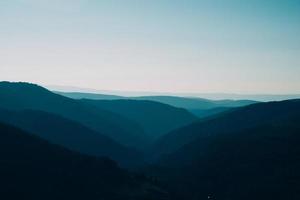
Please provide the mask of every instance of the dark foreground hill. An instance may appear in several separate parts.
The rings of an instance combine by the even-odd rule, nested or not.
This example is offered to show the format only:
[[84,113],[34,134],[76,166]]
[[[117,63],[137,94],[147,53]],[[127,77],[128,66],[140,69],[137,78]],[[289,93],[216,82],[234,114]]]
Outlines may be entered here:
[[111,158],[123,166],[131,166],[140,164],[142,155],[132,149],[127,148],[121,145],[110,138],[102,134],[92,130],[76,122],[57,115],[41,111],[28,110],[20,111],[15,111],[1,110],[0,108],[0,121],[13,125],[27,131],[44,139],[54,144],[57,144],[69,149],[86,154],[96,156],[106,156]]
[[45,141],[13,127],[0,123],[0,199],[23,199],[40,200],[40,199],[49,200],[58,199],[56,200],[76,199],[80,200],[85,199],[94,200],[137,200],[146,199],[144,200],[168,199],[167,194],[162,190],[144,178],[140,178],[119,168],[116,163],[106,158],[98,158],[85,156],[77,153],[72,152],[58,146],[50,144]]
[[175,107],[157,102],[141,100],[131,100],[127,99],[121,100],[95,100],[83,99],[80,101],[97,107],[101,109],[110,111],[116,113],[125,117],[140,124],[147,134],[149,139],[154,140],[174,129],[184,126],[193,122],[199,119],[184,109]]
[[[173,192],[177,193],[175,196],[179,199],[197,199],[250,200],[263,200],[267,199],[278,200],[295,200],[300,199],[300,129],[300,100],[292,100],[294,101],[274,102],[250,106],[225,116],[227,117],[226,121],[222,115],[219,119],[214,119],[214,125],[218,130],[212,128],[204,123],[199,123],[181,130],[180,132],[190,135],[199,134],[193,140],[187,143],[172,153],[168,155],[163,156],[158,163],[160,167],[156,167],[153,171],[159,176],[170,184]],[[234,125],[238,128],[229,128]],[[251,124],[251,126],[245,126],[245,124]]]

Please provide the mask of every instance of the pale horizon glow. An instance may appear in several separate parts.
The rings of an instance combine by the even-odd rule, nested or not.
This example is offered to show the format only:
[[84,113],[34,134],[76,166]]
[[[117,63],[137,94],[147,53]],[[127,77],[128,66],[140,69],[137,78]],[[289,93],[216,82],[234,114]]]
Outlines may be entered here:
[[178,93],[227,93],[250,94],[300,94],[300,1],[296,0],[275,1],[267,0],[230,0],[226,1],[216,0],[148,0],[115,0],[12,0],[0,2],[0,80],[32,82],[43,85],[52,85],[71,86],[98,90],[159,92]]

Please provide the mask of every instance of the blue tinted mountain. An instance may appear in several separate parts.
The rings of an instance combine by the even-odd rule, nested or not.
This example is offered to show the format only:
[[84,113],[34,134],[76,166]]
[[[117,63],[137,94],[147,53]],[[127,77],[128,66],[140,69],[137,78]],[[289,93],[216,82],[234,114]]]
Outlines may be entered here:
[[77,99],[85,99],[102,100],[112,100],[121,99],[125,99],[126,97],[119,96],[115,95],[99,94],[95,93],[90,93],[72,92],[63,92],[55,91],[53,92],[70,98]]
[[291,100],[289,101],[262,103],[255,104],[240,108],[237,108],[233,110],[217,116],[210,119],[200,121],[173,131],[159,139],[156,144],[154,148],[155,152],[159,154],[166,154],[177,151],[178,149],[200,137],[204,137],[214,135],[224,131],[229,132],[234,132],[255,127],[275,119],[279,119],[285,117],[285,116],[295,112],[299,112],[299,100]]
[[116,113],[140,124],[147,134],[150,139],[153,140],[165,134],[174,129],[184,126],[193,122],[199,119],[184,109],[175,107],[160,103],[152,101],[138,100],[130,100],[126,99],[122,100],[92,100],[84,99],[80,101],[92,105],[98,108],[112,112]]
[[226,107],[215,107],[217,108],[205,109],[190,109],[189,111],[193,114],[197,116],[197,117],[202,119],[205,118],[214,116],[219,114],[222,113],[229,111],[233,109],[234,109],[236,108]]
[[155,101],[171,105],[177,107],[184,108],[189,110],[194,109],[201,109],[203,110],[216,108],[221,107],[239,107],[249,105],[254,103],[258,103],[256,101],[246,100],[212,100],[197,98],[180,97],[172,96],[145,96],[141,97],[136,97],[136,99],[148,100]]
[[113,95],[109,95],[89,93],[77,93],[57,92],[60,94],[71,98],[78,99],[108,100],[126,99],[137,100],[143,100],[159,102],[180,108],[183,108],[190,111],[194,114],[201,118],[202,118],[217,114],[234,107],[240,107],[252,104],[257,103],[257,101],[247,100],[212,100],[200,98],[185,97],[171,96],[151,96],[129,97],[117,96]]
[[26,83],[20,83],[0,82],[0,108],[16,110],[28,109],[39,110],[60,115],[64,117],[78,122],[100,133],[108,136],[120,143],[126,146],[137,147],[143,146],[148,140],[143,130],[140,125],[126,118],[106,110],[102,110],[94,106],[72,99],[53,93],[37,85]]
[[55,114],[52,114],[41,111],[28,110],[20,111],[15,111],[1,110],[0,108],[0,121],[21,128],[54,144],[57,144],[72,150],[80,152],[88,155],[97,156],[107,156],[117,161],[123,166],[131,166],[139,164],[142,162],[142,155],[136,151],[127,147],[121,145],[110,138],[86,127],[77,122],[65,118]]
[[[209,122],[198,123],[179,131],[183,134],[190,135],[198,134],[198,136],[169,155],[162,156],[159,165],[165,167],[157,168],[154,171],[171,185],[171,190],[177,193],[176,197],[183,199],[204,199],[208,197],[214,199],[237,200],[243,199],[248,200],[256,199],[261,200],[265,199],[282,200],[296,200],[300,198],[299,186],[300,184],[300,162],[299,158],[300,152],[300,100],[277,102],[253,105],[214,120],[214,124],[219,130],[210,128]],[[240,118],[236,118],[239,114]],[[231,123],[235,120],[235,124]]]

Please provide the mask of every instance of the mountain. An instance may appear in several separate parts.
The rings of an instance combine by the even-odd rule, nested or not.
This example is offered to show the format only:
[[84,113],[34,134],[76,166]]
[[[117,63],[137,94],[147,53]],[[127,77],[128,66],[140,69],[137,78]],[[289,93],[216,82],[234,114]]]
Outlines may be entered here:
[[109,200],[115,200],[168,199],[168,195],[161,189],[146,178],[142,178],[119,168],[115,162],[105,158],[97,158],[87,156],[67,150],[59,146],[51,144],[41,139],[19,129],[0,123],[0,193],[2,199],[25,199],[38,200],[42,199],[47,200],[58,199],[56,200],[72,199],[76,200],[83,199],[87,199],[94,200],[98,199]]
[[94,130],[110,137],[123,145],[137,148],[143,145],[147,140],[144,132],[138,124],[114,113],[104,110],[103,110],[82,102],[53,93],[37,85],[26,83],[20,83],[0,82],[0,108],[14,110],[30,109],[35,110],[39,110],[60,115],[64,117],[78,122]]
[[223,93],[198,93],[200,94],[196,94],[184,95],[187,96],[195,96],[203,98],[216,100],[227,99],[231,99],[240,100],[245,99],[262,102],[277,101],[289,100],[294,99],[298,99],[300,98],[300,94],[299,93],[293,94],[241,94]]
[[140,124],[147,134],[150,139],[153,140],[158,138],[172,130],[186,125],[191,123],[197,120],[197,117],[196,117],[184,109],[175,107],[160,103],[151,101],[139,100],[131,100],[127,99],[121,100],[96,100],[82,99],[81,102],[92,105],[98,108],[116,113]]
[[[279,200],[296,200],[300,198],[300,162],[299,158],[300,152],[300,100],[290,100],[292,101],[275,102],[258,104],[249,106],[211,120],[197,123],[186,127],[175,133],[174,137],[179,140],[185,137],[194,137],[192,141],[187,142],[176,150],[167,155],[163,155],[157,163],[157,166],[150,171],[169,183],[171,191],[175,192],[178,199],[213,199],[236,200],[268,199]],[[182,136],[178,137],[179,131]]]
[[78,123],[55,114],[48,113],[41,111],[28,110],[20,111],[15,111],[1,110],[0,108],[0,121],[18,127],[42,138],[54,144],[57,144],[69,149],[89,155],[98,156],[107,156],[117,161],[123,166],[127,166],[137,164],[139,164],[134,162],[141,162],[142,156],[137,152],[121,145],[110,138],[88,128]]
[[172,96],[143,96],[141,97],[135,97],[135,99],[148,100],[155,101],[171,105],[177,107],[184,108],[189,110],[196,109],[200,110],[199,109],[203,110],[216,108],[221,107],[239,107],[249,105],[254,103],[258,103],[256,101],[246,100],[212,100],[197,98],[180,97]]
[[175,151],[186,144],[193,141],[199,137],[203,137],[207,135],[212,135],[217,134],[224,131],[231,132],[251,128],[272,120],[282,118],[292,113],[299,111],[299,100],[286,100],[288,101],[277,102],[259,103],[250,105],[245,107],[237,108],[231,111],[223,113],[211,118],[201,120],[185,127],[183,127],[173,131],[159,139],[156,143],[154,150],[157,154],[167,154]]
[[76,99],[85,99],[102,100],[112,100],[121,99],[125,99],[126,97],[119,96],[115,95],[99,94],[95,93],[90,93],[72,92],[64,92],[54,91],[54,93],[71,98]]
[[[89,93],[98,94],[107,94],[107,96],[113,95],[114,96],[128,97],[147,96],[168,96],[187,97],[191,97],[203,99],[220,100],[226,99],[239,100],[244,100],[244,99],[261,102],[278,101],[288,100],[293,99],[300,99],[300,93],[290,94],[246,94],[224,93],[188,93],[154,92],[150,92],[136,91],[138,92],[130,91],[125,91],[103,90],[98,90],[86,88],[71,87],[59,86],[49,86],[49,85],[45,87],[53,91],[69,91],[65,93],[69,93],[71,91],[77,91],[74,93],[80,93],[84,95]],[[97,99],[102,99],[100,95]],[[83,98],[88,98],[86,97],[80,97]]]
[[68,97],[76,99],[82,99],[105,100],[116,100],[121,99],[138,100],[153,101],[169,105],[180,108],[183,108],[191,112],[201,118],[211,116],[222,112],[231,108],[240,107],[252,104],[257,103],[256,101],[246,100],[211,100],[207,99],[199,98],[172,96],[146,96],[132,97],[128,97],[113,95],[108,95],[92,93],[60,92],[55,92],[62,95]]
[[258,102],[251,100],[211,100],[202,98],[194,97],[190,97],[168,96],[145,96],[129,97],[114,95],[101,94],[93,93],[68,92],[55,92],[56,93],[68,97],[75,99],[82,99],[105,100],[113,100],[124,99],[139,100],[154,101],[162,103],[181,108],[184,108],[189,110],[194,109],[211,109],[221,107],[240,107],[252,104]]
[[197,116],[197,117],[202,119],[203,118],[209,117],[222,113],[226,112],[235,108],[225,107],[215,107],[217,108],[205,109],[190,109],[189,111],[193,114]]

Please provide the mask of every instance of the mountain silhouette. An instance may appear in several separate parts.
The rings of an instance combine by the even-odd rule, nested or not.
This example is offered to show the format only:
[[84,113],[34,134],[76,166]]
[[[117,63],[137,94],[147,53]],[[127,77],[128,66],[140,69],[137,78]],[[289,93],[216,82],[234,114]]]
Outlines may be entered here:
[[246,100],[211,100],[199,98],[180,97],[174,96],[143,96],[141,97],[135,97],[135,99],[148,100],[155,101],[171,105],[176,107],[183,108],[190,110],[193,109],[193,110],[198,109],[204,110],[216,108],[221,107],[239,107],[249,105],[254,103],[258,103],[256,101]]
[[68,92],[55,92],[62,95],[68,97],[76,99],[82,99],[105,100],[121,100],[119,99],[140,100],[153,101],[165,104],[179,108],[183,108],[193,113],[198,117],[202,118],[217,114],[225,111],[231,108],[240,107],[252,104],[258,101],[246,100],[212,100],[201,98],[184,97],[172,96],[148,96],[130,97],[126,97],[114,95],[99,94],[93,93]]
[[44,139],[52,143],[60,145],[69,149],[93,156],[107,156],[117,161],[123,166],[128,166],[142,162],[142,155],[134,150],[123,146],[108,137],[90,129],[78,123],[55,114],[47,113],[43,111],[26,110],[22,111],[15,111],[1,110],[0,108],[0,121],[13,125],[27,131]]
[[[11,199],[63,199],[144,200],[178,200],[187,199],[191,200],[206,199],[243,200],[263,199],[282,200],[300,200],[300,159],[300,103],[300,99],[263,103],[245,100],[221,100],[215,101],[206,99],[164,96],[125,97],[83,93],[61,93],[57,94],[37,85],[26,83],[18,83],[0,82],[0,195],[7,196]],[[132,172],[121,169],[117,163],[122,167],[128,167]]]
[[63,96],[64,96],[75,99],[84,99],[101,100],[113,100],[122,99],[126,99],[126,97],[119,96],[115,95],[102,94],[94,93],[90,93],[72,92],[64,92],[54,91],[54,93],[59,94]]
[[171,185],[171,190],[176,193],[177,199],[204,199],[208,197],[212,199],[239,200],[241,199],[248,200],[256,199],[295,200],[300,198],[300,193],[299,189],[300,181],[300,162],[299,158],[300,152],[300,100],[292,100],[288,101],[255,104],[216,118],[209,121],[199,122],[173,133],[177,140],[187,137],[192,137],[194,138],[171,153],[163,155],[157,163],[161,167],[157,167],[154,171]]
[[87,103],[104,110],[107,110],[116,113],[125,117],[140,124],[147,134],[149,139],[153,140],[158,138],[172,130],[184,126],[193,122],[197,120],[197,117],[196,117],[184,109],[175,107],[160,103],[151,101],[139,100],[131,100],[127,99],[121,100],[96,100],[82,99],[81,102]]
[[70,199],[84,199],[123,200],[158,199],[168,199],[168,195],[161,189],[146,178],[141,178],[135,174],[131,174],[126,171],[119,168],[115,162],[107,158],[98,158],[87,156],[67,150],[59,146],[51,144],[41,139],[19,129],[0,123],[0,188],[0,193],[1,199],[25,199],[38,200],[42,199],[49,200],[55,199],[59,200]]
[[94,130],[110,137],[123,145],[137,148],[144,145],[147,140],[146,135],[140,125],[132,121],[114,113],[104,110],[98,108],[89,104],[85,104],[76,100],[52,93],[44,88],[37,85],[26,83],[20,83],[0,82],[0,108],[12,110],[21,110],[26,109],[39,110],[60,115],[64,117],[78,122]]
[[226,131],[229,132],[237,131],[245,129],[254,127],[274,119],[279,119],[284,117],[292,113],[299,111],[299,100],[286,100],[288,101],[277,102],[259,103],[235,109],[231,111],[220,114],[212,118],[204,119],[189,125],[185,127],[180,128],[171,132],[157,140],[154,150],[160,154],[167,154],[175,151],[186,144],[200,137],[208,136],[216,134]]

